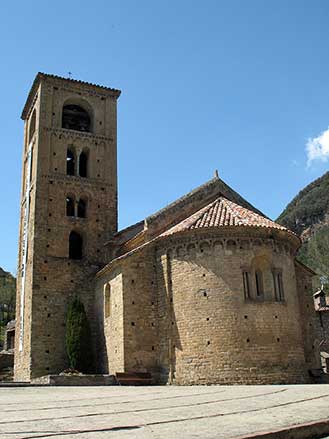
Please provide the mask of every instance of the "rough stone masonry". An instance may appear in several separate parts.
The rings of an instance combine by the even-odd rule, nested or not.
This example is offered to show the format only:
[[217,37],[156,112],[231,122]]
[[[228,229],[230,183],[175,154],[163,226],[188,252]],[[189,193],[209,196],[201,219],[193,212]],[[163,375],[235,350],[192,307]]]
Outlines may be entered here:
[[15,355],[15,381],[29,381],[33,378],[61,372],[67,365],[65,350],[65,318],[67,306],[74,295],[78,295],[84,303],[91,326],[95,373],[150,372],[157,383],[192,384],[275,383],[303,383],[309,380],[308,369],[317,366],[314,343],[315,318],[311,293],[313,272],[294,258],[301,241],[294,233],[270,220],[215,175],[213,179],[140,222],[120,231],[117,227],[117,125],[116,108],[120,90],[40,73],[35,78],[22,114],[25,124],[18,268]]

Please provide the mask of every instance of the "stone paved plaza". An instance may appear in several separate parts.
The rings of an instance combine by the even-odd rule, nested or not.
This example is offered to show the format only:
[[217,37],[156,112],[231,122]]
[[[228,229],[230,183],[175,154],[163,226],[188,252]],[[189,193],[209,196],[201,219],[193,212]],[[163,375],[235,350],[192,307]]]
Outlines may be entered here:
[[172,386],[128,387],[113,386],[101,387],[0,387],[0,439],[61,438],[69,439],[136,438],[151,439],[167,438],[171,439],[198,438],[240,438],[257,432],[272,431],[296,424],[308,423],[329,418],[329,385],[303,385],[295,386],[282,385],[278,386],[195,386],[188,387]]

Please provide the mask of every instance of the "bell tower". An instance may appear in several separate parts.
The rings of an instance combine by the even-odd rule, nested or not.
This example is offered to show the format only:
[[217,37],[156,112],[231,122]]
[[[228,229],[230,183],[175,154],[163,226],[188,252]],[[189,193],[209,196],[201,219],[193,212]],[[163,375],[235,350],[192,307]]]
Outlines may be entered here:
[[92,284],[93,275],[106,263],[103,246],[117,230],[117,100],[120,95],[119,90],[46,74],[38,73],[35,79],[21,116],[25,123],[24,134],[22,185],[21,193],[17,291],[15,358],[15,381],[28,381],[34,377],[60,372],[66,367],[65,342],[65,316],[68,303],[76,293],[84,303],[93,330],[94,298]]

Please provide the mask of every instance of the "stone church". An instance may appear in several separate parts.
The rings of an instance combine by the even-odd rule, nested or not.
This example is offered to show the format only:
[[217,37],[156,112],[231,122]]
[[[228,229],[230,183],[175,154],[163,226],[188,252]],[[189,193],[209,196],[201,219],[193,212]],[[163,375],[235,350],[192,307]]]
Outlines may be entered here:
[[226,383],[302,383],[308,381],[308,371],[314,364],[312,278],[313,272],[294,258],[301,241],[294,233],[270,220],[220,179],[217,173],[211,180],[147,218],[118,232],[117,153],[117,101],[120,95],[119,90],[38,72],[30,91],[22,115],[25,125],[21,198],[15,352],[15,381],[27,381],[44,375],[61,373],[67,366],[65,347],[65,324],[67,305],[76,294],[83,300],[92,331],[95,373],[112,374],[119,372],[150,372],[157,383],[189,384]]

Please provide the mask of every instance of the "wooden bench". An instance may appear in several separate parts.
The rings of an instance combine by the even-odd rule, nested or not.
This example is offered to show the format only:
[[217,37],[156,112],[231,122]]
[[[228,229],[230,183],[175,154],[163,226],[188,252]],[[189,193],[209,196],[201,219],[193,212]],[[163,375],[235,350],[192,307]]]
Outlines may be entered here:
[[115,375],[117,383],[120,385],[129,385],[133,386],[142,385],[151,385],[152,383],[152,377],[150,373],[146,372],[117,372]]

